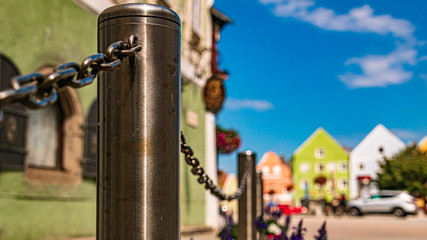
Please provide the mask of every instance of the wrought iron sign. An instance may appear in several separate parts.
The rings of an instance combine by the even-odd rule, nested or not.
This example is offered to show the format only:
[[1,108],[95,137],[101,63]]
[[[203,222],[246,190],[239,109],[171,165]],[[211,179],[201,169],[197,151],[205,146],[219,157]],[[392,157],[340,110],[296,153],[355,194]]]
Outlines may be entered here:
[[218,113],[221,109],[225,98],[225,88],[223,83],[223,79],[215,75],[212,76],[212,77],[208,79],[206,85],[204,89],[204,101],[206,105],[207,110],[214,113]]

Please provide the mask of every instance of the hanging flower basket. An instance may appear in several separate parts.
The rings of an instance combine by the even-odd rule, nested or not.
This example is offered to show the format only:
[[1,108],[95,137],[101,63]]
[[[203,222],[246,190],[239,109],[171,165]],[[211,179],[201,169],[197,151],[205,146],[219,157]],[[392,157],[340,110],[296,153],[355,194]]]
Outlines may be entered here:
[[326,177],[322,175],[318,175],[314,180],[315,183],[321,185],[319,186],[324,186],[326,184],[327,180],[327,178]]
[[217,148],[217,152],[220,154],[229,154],[233,152],[239,148],[241,143],[241,140],[238,134],[235,130],[230,129],[228,130],[220,128],[222,127],[216,126],[216,130]]

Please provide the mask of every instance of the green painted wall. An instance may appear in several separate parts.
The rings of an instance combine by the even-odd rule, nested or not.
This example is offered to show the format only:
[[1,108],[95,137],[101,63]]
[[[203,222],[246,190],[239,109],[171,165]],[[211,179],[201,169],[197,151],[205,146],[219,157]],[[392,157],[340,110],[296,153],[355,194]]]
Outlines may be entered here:
[[[70,0],[1,0],[0,5],[0,22],[2,26],[2,38],[0,38],[0,53],[6,56],[14,62],[22,74],[27,74],[47,65],[54,66],[73,61],[79,63],[86,57],[97,52],[97,16],[82,9]],[[26,184],[23,180],[22,172],[0,172],[0,239],[38,239],[49,237],[90,236],[95,234],[96,214],[95,198],[96,188],[95,182],[85,181],[74,189],[64,188],[56,186],[48,186],[43,190],[38,190],[32,186]],[[194,84],[183,80],[182,93],[181,127],[202,165],[205,163],[205,107],[202,100],[202,90]],[[204,225],[205,219],[205,188],[199,184],[181,156],[181,226]],[[85,117],[92,103],[96,99],[97,87],[96,82],[91,85],[77,90]],[[199,118],[199,125],[195,127],[187,126],[185,118],[186,109],[196,112]]]
[[24,180],[23,172],[9,172],[1,171],[0,176],[0,239],[17,239],[34,240],[51,238],[55,239],[69,237],[94,236],[96,228],[96,182],[92,180],[86,180],[77,186],[71,187],[62,187],[51,185],[36,186],[27,184]]
[[[349,189],[348,182],[349,176],[348,163],[349,155],[324,129],[320,128],[297,149],[292,158],[292,169],[296,194],[296,202],[305,197],[305,190],[300,184],[302,180],[306,180],[308,184],[309,194],[310,199],[320,199],[329,194],[338,194],[345,193],[348,199]],[[334,187],[328,186],[321,187],[315,186],[314,180],[318,175],[323,175],[329,180],[333,179]],[[347,187],[344,189],[339,188],[339,181],[343,180],[347,180]],[[324,153],[323,157],[316,157],[316,152],[319,149],[323,149]],[[308,171],[301,171],[301,164],[308,164]],[[332,163],[336,166],[334,171],[328,170],[328,164]],[[340,164],[344,164],[346,164],[346,170],[340,169]],[[320,171],[319,164],[323,164],[324,171]]]
[[[205,167],[205,106],[202,100],[202,90],[197,86],[182,78],[182,94],[181,117],[181,128],[189,145],[193,148],[195,155],[199,160],[201,165]],[[191,167],[187,165],[181,153],[181,225],[186,226],[205,225],[205,192],[204,185],[199,184],[196,177],[191,172]],[[198,127],[189,126],[186,122],[186,114],[187,110],[197,113],[198,117]]]
[[[2,31],[0,41],[0,52],[14,62],[22,74],[29,74],[44,66],[56,66],[68,62],[82,63],[83,59],[97,51],[97,16],[82,9],[70,0],[23,0],[19,1],[11,0],[1,0],[0,5],[0,22],[2,26]],[[0,239],[44,239],[50,237],[91,236],[95,235],[96,223],[96,182],[87,180],[75,187],[67,188],[55,186],[38,186],[30,185],[24,182],[23,172],[7,172],[1,171],[0,176]],[[77,90],[84,112],[89,109],[89,105],[96,97],[96,84]]]

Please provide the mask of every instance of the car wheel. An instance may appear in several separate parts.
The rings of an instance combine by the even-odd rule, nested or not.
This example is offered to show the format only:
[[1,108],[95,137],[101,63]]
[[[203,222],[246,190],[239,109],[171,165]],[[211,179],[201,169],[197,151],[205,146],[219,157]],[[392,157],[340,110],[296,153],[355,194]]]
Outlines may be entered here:
[[352,207],[351,209],[350,207],[349,214],[352,216],[360,216],[361,214],[360,210],[358,208],[354,207]]
[[399,217],[405,217],[406,215],[405,211],[404,210],[400,208],[397,208],[393,210],[393,212],[394,216]]

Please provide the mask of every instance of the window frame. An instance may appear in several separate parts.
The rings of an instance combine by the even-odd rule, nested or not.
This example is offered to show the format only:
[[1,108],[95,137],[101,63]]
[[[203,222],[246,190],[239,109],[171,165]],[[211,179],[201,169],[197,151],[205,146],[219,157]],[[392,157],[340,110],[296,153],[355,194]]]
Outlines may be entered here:
[[[299,168],[300,172],[301,173],[309,173],[310,171],[310,163],[303,162],[302,164],[301,162]],[[303,166],[307,166],[307,170],[303,170]]]
[[325,159],[326,157],[326,148],[322,147],[317,147],[314,151],[314,157],[317,159]]

